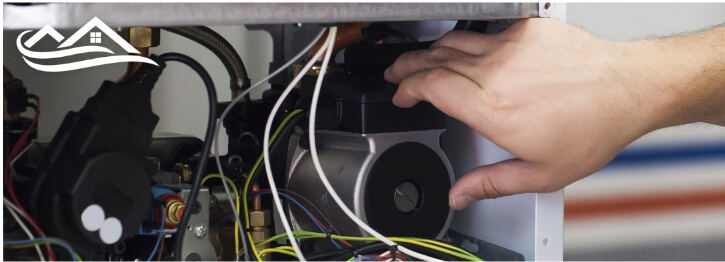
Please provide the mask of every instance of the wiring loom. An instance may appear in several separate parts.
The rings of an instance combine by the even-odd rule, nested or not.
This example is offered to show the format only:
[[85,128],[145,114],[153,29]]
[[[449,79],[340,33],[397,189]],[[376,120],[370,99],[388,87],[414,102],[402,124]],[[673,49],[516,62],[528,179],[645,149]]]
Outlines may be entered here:
[[[34,96],[28,96],[36,100],[35,114],[30,125],[22,135],[14,146],[9,155],[6,163],[4,172],[5,184],[8,193],[13,203],[19,208],[18,212],[42,238],[46,237],[45,233],[42,230],[32,218],[28,214],[16,197],[13,186],[13,174],[10,169],[16,156],[19,156],[19,152],[22,146],[29,137],[31,132],[38,122],[40,111],[40,97]],[[45,248],[48,253],[48,257],[51,261],[55,260],[55,255],[50,245],[46,243]]]
[[[241,101],[248,93],[278,74],[287,68],[307,53],[307,52],[322,36],[326,29],[322,29],[318,34],[315,39],[310,42],[307,46],[285,64],[266,77],[235,97],[225,109],[216,124],[216,131],[214,134],[215,145],[214,143],[215,160],[221,177],[225,177],[219,155],[219,145],[218,137],[221,124],[226,117],[235,105]],[[248,219],[243,223],[238,214],[238,210],[231,206],[237,220],[237,223],[245,225],[244,229],[249,227]],[[245,250],[253,250],[256,255],[255,245],[247,244],[246,238],[242,238],[244,244]],[[229,191],[229,187],[225,179],[222,179],[222,184],[228,197],[231,199],[231,194]],[[250,260],[248,256],[249,252],[245,252],[245,260]],[[239,230],[243,236],[245,233],[241,226]],[[247,230],[246,234],[251,240],[251,235]],[[246,204],[245,200],[245,213],[247,213]],[[246,190],[244,196],[246,201]],[[254,174],[251,171],[250,174]],[[259,257],[255,257],[259,260]]]

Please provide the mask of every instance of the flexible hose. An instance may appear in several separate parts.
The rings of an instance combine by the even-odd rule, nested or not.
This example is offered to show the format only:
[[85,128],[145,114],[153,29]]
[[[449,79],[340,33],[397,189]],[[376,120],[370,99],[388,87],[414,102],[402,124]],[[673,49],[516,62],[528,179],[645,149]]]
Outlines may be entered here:
[[231,79],[231,87],[233,97],[250,87],[250,81],[244,64],[241,58],[232,45],[225,39],[215,31],[205,26],[194,26],[192,27],[164,27],[163,29],[187,38],[200,44],[210,50],[220,59],[227,71]]

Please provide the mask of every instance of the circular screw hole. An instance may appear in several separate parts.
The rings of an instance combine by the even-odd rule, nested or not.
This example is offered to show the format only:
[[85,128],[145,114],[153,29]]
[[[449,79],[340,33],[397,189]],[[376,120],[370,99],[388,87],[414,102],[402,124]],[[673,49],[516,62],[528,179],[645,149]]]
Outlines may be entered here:
[[544,238],[542,242],[543,245],[546,246],[547,246],[549,241],[548,242],[548,238]]
[[118,254],[123,254],[126,250],[126,246],[125,242],[120,242],[116,243],[113,247],[115,253]]
[[551,7],[551,3],[548,3],[548,2],[544,4],[544,9],[547,10]]
[[300,248],[304,254],[309,254],[315,251],[315,245],[314,240],[310,239],[304,239],[299,241]]
[[196,200],[192,206],[192,214],[197,214],[201,212],[202,208],[201,204],[197,201]]
[[394,202],[398,210],[404,213],[412,212],[416,210],[420,201],[419,191],[415,184],[406,181],[402,183],[395,189],[394,196]]

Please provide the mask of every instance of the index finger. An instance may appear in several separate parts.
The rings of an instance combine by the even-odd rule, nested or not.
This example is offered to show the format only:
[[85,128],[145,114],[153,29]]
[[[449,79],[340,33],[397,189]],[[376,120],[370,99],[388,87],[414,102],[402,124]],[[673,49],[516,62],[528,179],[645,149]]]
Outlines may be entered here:
[[422,71],[415,73],[403,80],[393,98],[393,102],[396,106],[406,108],[412,107],[420,101],[425,101],[429,102],[442,112],[461,121],[480,132],[485,136],[487,132],[484,132],[491,126],[488,119],[481,109],[488,100],[483,88],[470,79],[456,72],[443,68],[436,68],[428,70]]
[[438,47],[427,49],[407,52],[397,58],[395,62],[384,72],[384,78],[391,83],[399,83],[405,78],[417,72],[440,67],[463,74],[469,73],[475,64],[475,57],[463,52],[453,49],[445,47]]
[[463,30],[454,30],[448,32],[430,46],[431,48],[442,47],[446,47],[454,49],[473,55],[484,55],[490,53],[496,46],[495,36],[493,35],[486,34]]

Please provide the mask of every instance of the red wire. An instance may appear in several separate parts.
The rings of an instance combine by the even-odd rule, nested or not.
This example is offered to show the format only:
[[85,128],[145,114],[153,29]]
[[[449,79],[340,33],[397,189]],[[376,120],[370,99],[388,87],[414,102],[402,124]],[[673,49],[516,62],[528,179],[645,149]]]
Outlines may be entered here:
[[[20,213],[26,220],[38,233],[43,238],[47,237],[44,233],[37,224],[27,213],[23,206],[21,205],[16,196],[12,184],[12,174],[10,168],[11,161],[16,157],[25,142],[28,138],[32,130],[38,122],[40,110],[40,98],[35,98],[36,102],[35,115],[30,125],[21,136],[11,151],[8,158],[7,163],[5,166],[5,184],[7,188],[7,191],[11,198],[11,199],[21,212]],[[49,256],[49,260],[54,261],[56,260],[55,255],[49,243],[44,245]]]
[[[387,254],[385,255],[375,257],[378,259],[388,259],[392,257],[392,255],[390,254]],[[396,253],[396,258],[401,260],[403,261],[407,261],[407,259],[401,254]]]

